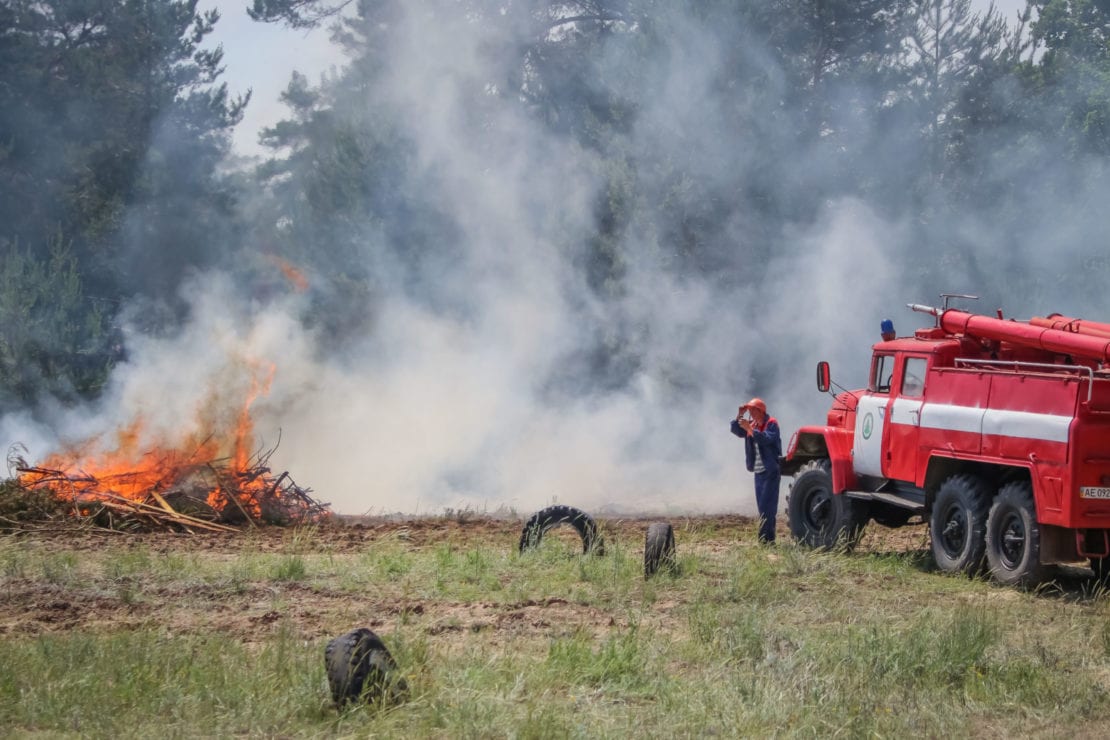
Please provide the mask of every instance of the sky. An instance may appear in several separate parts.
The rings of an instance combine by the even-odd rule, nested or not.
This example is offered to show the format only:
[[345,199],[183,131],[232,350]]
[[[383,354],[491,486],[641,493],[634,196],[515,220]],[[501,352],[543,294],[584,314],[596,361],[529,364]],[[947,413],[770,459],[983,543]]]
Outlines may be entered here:
[[263,151],[257,143],[260,131],[282,119],[287,111],[278,99],[295,70],[304,74],[314,83],[332,67],[342,67],[344,60],[342,53],[331,43],[328,29],[296,30],[277,25],[254,22],[247,14],[247,0],[207,0],[197,7],[202,10],[217,9],[222,16],[210,38],[211,45],[222,45],[224,52],[225,80],[234,96],[252,89],[252,98],[233,138],[234,149],[244,157],[259,154]]
[[[304,74],[314,83],[332,67],[343,67],[344,56],[330,40],[330,33],[326,27],[309,30],[293,30],[274,24],[256,23],[246,14],[247,0],[210,0],[200,5],[201,9],[218,9],[222,17],[210,39],[213,45],[222,44],[225,55],[225,80],[233,94],[243,93],[248,89],[253,90],[252,99],[233,137],[233,145],[237,153],[244,156],[260,155],[263,151],[257,142],[260,131],[282,119],[286,111],[279,98],[294,71]],[[1025,0],[993,0],[994,7],[1011,22],[1025,5]],[[972,0],[972,6],[982,13],[992,4],[992,0]]]

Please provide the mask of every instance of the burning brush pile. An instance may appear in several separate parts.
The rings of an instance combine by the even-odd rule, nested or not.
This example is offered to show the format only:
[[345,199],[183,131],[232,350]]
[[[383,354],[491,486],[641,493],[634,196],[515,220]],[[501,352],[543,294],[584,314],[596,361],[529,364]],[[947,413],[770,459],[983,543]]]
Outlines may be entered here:
[[209,431],[202,438],[198,433],[173,445],[144,434],[141,421],[115,433],[113,442],[107,446],[100,438],[52,455],[37,465],[29,465],[24,458],[26,450],[16,445],[8,452],[9,481],[0,487],[0,526],[27,526],[31,521],[75,520],[117,530],[232,531],[243,525],[263,523],[282,525],[317,522],[332,515],[329,506],[310,497],[311,490],[297,485],[287,471],[276,475],[268,462],[276,449],[250,454],[253,437],[249,407],[258,389],[254,387],[242,410],[224,434]]
[[287,472],[274,475],[268,463],[274,449],[238,465],[233,458],[210,459],[198,454],[183,455],[173,450],[153,450],[130,462],[90,465],[68,461],[56,455],[41,465],[29,466],[15,450],[9,452],[8,465],[19,475],[5,490],[7,495],[21,497],[24,502],[35,501],[33,494],[46,494],[60,505],[56,507],[45,506],[41,497],[34,506],[48,517],[56,512],[107,528],[124,530],[231,531],[244,524],[266,523],[283,525],[318,521],[331,515],[328,506],[311,498],[310,490],[297,485]]

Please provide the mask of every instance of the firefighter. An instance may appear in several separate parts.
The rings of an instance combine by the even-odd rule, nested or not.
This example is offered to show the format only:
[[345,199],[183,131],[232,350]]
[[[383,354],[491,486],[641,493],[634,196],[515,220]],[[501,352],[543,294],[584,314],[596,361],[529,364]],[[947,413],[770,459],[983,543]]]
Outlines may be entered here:
[[736,417],[731,423],[731,432],[745,440],[746,469],[754,473],[756,502],[760,518],[759,539],[760,543],[773,543],[775,539],[775,523],[777,515],[781,474],[779,464],[781,453],[781,442],[779,426],[777,420],[768,415],[765,402],[759,398],[753,398],[747,404],[740,406]]

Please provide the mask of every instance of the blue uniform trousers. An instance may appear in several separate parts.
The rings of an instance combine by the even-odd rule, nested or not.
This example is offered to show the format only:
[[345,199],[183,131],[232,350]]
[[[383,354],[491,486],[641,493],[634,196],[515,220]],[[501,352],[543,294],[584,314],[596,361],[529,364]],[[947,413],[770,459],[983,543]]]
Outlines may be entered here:
[[775,542],[775,524],[777,515],[781,474],[777,472],[772,473],[766,472],[755,473],[755,493],[758,512],[760,517],[759,540],[763,542]]

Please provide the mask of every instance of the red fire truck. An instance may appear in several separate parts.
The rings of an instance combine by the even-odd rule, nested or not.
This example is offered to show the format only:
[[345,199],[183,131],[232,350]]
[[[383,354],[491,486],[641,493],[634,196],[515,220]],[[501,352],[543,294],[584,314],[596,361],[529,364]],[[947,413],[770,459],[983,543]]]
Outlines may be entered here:
[[[796,540],[813,547],[854,546],[870,519],[893,528],[920,517],[929,523],[932,554],[941,570],[974,573],[986,568],[1001,583],[1031,585],[1045,580],[1049,564],[1087,560],[1100,577],[1110,571],[1110,325],[1057,315],[1020,321],[969,313],[949,307],[951,295],[944,295],[943,309],[911,304],[910,309],[935,316],[935,326],[874,345],[868,387],[836,394],[824,426],[803,426],[792,438],[783,461],[783,474],[795,476],[788,498],[789,525]],[[818,363],[818,389],[828,393],[831,384],[828,362]]]

